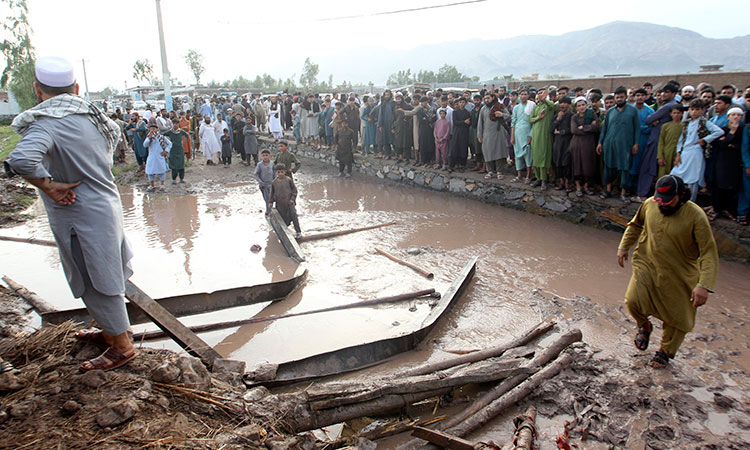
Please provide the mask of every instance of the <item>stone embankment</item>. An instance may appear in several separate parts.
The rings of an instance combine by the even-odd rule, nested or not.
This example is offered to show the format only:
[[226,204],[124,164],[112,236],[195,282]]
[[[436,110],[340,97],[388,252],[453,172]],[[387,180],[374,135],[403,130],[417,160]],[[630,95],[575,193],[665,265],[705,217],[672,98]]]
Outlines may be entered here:
[[[514,177],[513,167],[507,165],[503,166],[503,179],[485,179],[483,175],[476,172],[449,172],[428,167],[417,167],[413,164],[376,158],[372,155],[355,154],[354,171],[386,181],[444,192],[544,216],[551,216],[574,223],[620,232],[624,230],[624,225],[637,211],[639,204],[624,205],[619,199],[601,199],[597,196],[576,197],[575,192],[568,193],[550,188],[546,191],[523,184],[509,181]],[[719,219],[712,225],[722,258],[750,263],[750,227],[744,227],[725,219]],[[290,151],[296,153],[298,157],[315,159],[337,167],[334,151],[318,149],[302,144],[296,144],[290,139]],[[270,139],[261,138],[269,143]]]

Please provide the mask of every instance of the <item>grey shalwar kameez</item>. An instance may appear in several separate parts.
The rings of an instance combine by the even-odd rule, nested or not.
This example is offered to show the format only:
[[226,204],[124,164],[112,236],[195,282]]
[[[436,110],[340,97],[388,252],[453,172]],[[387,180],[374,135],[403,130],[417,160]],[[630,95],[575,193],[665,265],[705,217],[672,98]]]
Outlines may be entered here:
[[[490,120],[490,112],[491,108],[486,105],[481,108],[477,125],[477,137],[482,139],[482,151],[485,162],[492,162],[507,158],[509,154],[508,143],[508,134],[504,126],[500,125],[497,121]],[[507,109],[502,109],[503,119],[509,124],[511,116]]]
[[81,182],[74,190],[76,195],[75,202],[68,206],[59,205],[46,195],[41,194],[67,280],[74,297],[81,297],[91,315],[107,334],[115,336],[123,333],[130,327],[124,301],[125,281],[133,274],[129,263],[132,253],[124,235],[121,200],[111,172],[112,152],[106,139],[86,115],[72,114],[62,118],[40,117],[23,132],[23,137],[9,157],[7,163],[15,174],[28,178],[51,178],[55,181],[68,183]]

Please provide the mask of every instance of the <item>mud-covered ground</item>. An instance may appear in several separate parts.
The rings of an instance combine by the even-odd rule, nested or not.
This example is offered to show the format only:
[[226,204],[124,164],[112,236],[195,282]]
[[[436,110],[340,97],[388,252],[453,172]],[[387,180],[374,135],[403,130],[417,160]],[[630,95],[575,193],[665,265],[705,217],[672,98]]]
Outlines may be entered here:
[[37,191],[20,178],[8,179],[4,174],[0,174],[0,228],[15,225],[23,222],[29,218],[23,212],[37,199]]
[[[566,422],[570,422],[570,441],[585,449],[750,449],[750,404],[747,353],[750,347],[746,333],[747,309],[743,306],[699,316],[699,323],[667,370],[657,371],[646,366],[658,344],[660,331],[658,323],[648,352],[638,352],[630,343],[635,326],[624,308],[580,296],[564,297],[518,285],[512,287],[534,317],[560,321],[564,326],[584,329],[584,343],[576,346],[575,363],[517,406],[468,438],[474,442],[489,441],[504,445],[512,435],[511,419],[531,403],[538,407],[539,449],[556,449],[555,439],[563,433]],[[61,348],[41,354],[42,347],[31,349],[32,358],[28,358],[16,348],[0,347],[0,355],[10,356],[22,370],[21,381],[27,386],[14,394],[0,393],[6,405],[17,404],[0,427],[0,448],[17,448],[21,442],[29,448],[53,448],[34,441],[49,435],[68,445],[60,448],[181,448],[252,448],[274,434],[273,421],[263,424],[261,432],[251,428],[229,410],[205,400],[241,405],[242,389],[220,379],[205,386],[213,396],[199,398],[155,385],[150,375],[163,359],[174,359],[176,354],[145,349],[137,362],[105,376],[84,376],[77,374],[77,364],[92,352],[70,342],[69,337],[61,339]],[[186,170],[186,184],[167,184],[166,195],[208,195],[249,183],[252,169],[236,161],[230,167],[205,165],[200,154]],[[436,348],[472,348],[472,336],[486,340],[480,306],[461,304],[453,317],[449,317],[418,350],[431,353]],[[12,336],[23,329],[26,307],[22,302],[6,301],[14,295],[6,291],[0,293],[0,332]],[[102,426],[95,421],[106,403],[134,397],[134,416],[121,424]],[[133,170],[117,174],[117,182],[144,190],[147,185],[144,173]],[[335,175],[335,170],[319,161],[304,159],[304,171],[318,178]],[[450,414],[471,400],[462,394],[445,399],[435,415]],[[385,420],[432,417],[432,407],[410,408]],[[410,437],[402,434],[379,442],[378,448],[396,448]],[[407,358],[357,375],[392,370],[412,361]],[[293,448],[309,448],[311,440],[307,437],[289,444]],[[510,336],[494,329],[493,341],[509,340]],[[487,261],[478,274],[480,281],[494,262]],[[477,324],[469,330],[462,330],[469,320]],[[595,330],[599,339],[593,340],[587,330]],[[478,386],[470,391],[479,392],[491,386]],[[119,413],[133,409],[131,405],[123,405]],[[222,198],[213,200],[220,210]],[[275,448],[271,438],[265,446]],[[363,175],[355,174],[353,182]]]

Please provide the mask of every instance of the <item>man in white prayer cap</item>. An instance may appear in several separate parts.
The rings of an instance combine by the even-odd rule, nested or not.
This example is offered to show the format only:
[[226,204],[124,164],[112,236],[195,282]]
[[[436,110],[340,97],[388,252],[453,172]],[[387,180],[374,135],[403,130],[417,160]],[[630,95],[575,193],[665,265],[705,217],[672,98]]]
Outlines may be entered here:
[[121,134],[120,127],[95,106],[78,96],[79,89],[72,66],[65,59],[57,57],[43,57],[36,62],[33,90],[41,103],[15,117],[11,126],[22,138],[4,165],[9,176],[19,175],[39,189],[69,286],[74,296],[82,299],[89,313],[102,329],[81,330],[75,334],[77,338],[100,347],[105,353],[82,364],[80,370],[109,370],[122,366],[135,357],[135,349],[127,332],[130,326],[124,300],[125,283],[132,273],[129,261],[133,255],[123,232],[121,200],[111,172],[113,152]]
[[692,85],[687,85],[682,88],[681,93],[682,102],[684,106],[688,106],[691,100],[695,97],[694,92],[695,94],[695,89]]

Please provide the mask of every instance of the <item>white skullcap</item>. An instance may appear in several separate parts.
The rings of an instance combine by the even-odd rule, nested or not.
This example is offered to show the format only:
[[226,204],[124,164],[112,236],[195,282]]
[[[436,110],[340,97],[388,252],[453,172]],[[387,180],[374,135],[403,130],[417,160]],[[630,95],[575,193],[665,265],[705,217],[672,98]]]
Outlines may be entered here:
[[426,92],[426,95],[431,95],[434,93],[432,92],[434,91],[430,90]]
[[695,88],[693,86],[689,85],[685,86],[684,86],[682,90],[683,94],[686,91],[690,91],[694,92],[695,90]]
[[50,87],[66,87],[75,84],[75,77],[72,65],[66,60],[59,57],[50,56],[37,59],[35,66],[35,71],[36,79],[41,83]]
[[576,97],[573,103],[574,105],[581,101],[588,103],[585,97],[581,96],[577,97]]
[[742,115],[744,114],[744,112],[741,108],[737,107],[733,107],[728,110],[727,115],[736,114],[734,113]]

